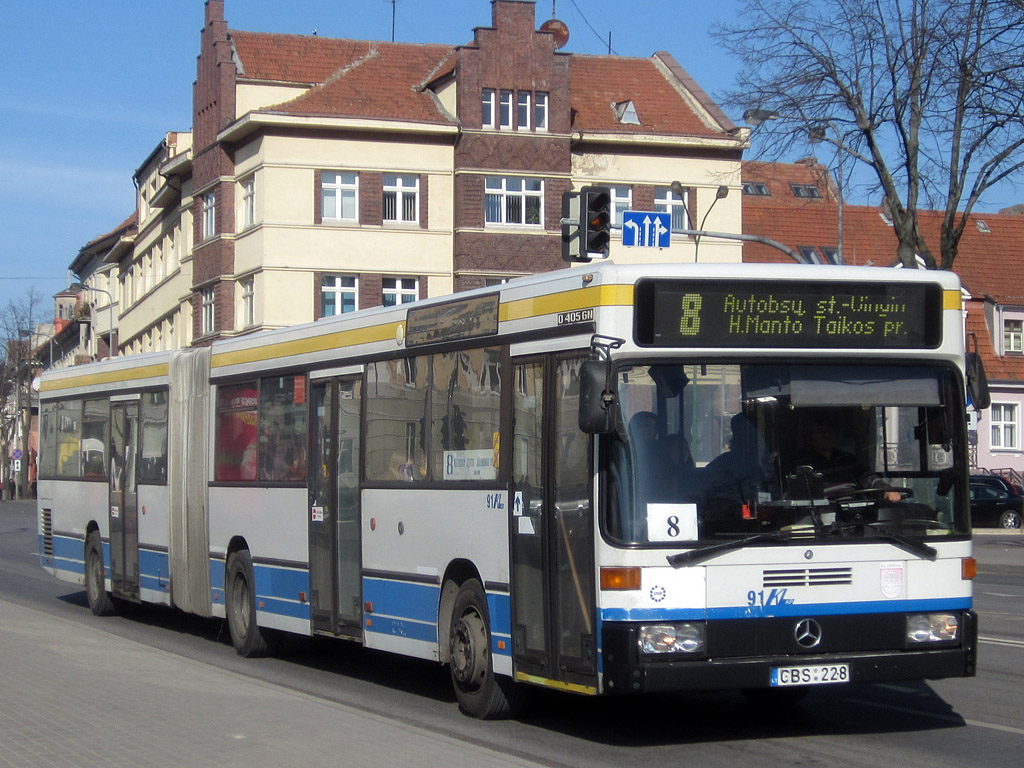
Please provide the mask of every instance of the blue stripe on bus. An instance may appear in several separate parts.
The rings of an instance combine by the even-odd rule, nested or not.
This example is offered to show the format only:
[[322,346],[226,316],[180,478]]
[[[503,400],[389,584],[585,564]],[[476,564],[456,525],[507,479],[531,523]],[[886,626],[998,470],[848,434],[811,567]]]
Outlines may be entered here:
[[[363,578],[363,600],[373,604],[373,614],[366,615],[369,622],[365,627],[366,632],[402,637],[433,643],[438,642],[437,615],[441,591],[440,586],[371,578]],[[487,598],[491,624],[492,653],[501,656],[511,656],[511,602],[509,594],[488,594]]]
[[[253,564],[255,594],[259,611],[310,621],[309,588],[309,574],[307,570],[303,570],[258,564]],[[209,569],[211,593],[211,603],[225,606],[225,586],[226,564],[224,560],[212,557],[209,562]]]
[[797,604],[765,607],[739,606],[704,609],[630,609],[608,608],[601,610],[601,620],[606,621],[698,621],[710,620],[835,615],[926,612],[946,610],[969,610],[972,606],[971,598],[950,599],[942,598],[927,599],[807,604]]

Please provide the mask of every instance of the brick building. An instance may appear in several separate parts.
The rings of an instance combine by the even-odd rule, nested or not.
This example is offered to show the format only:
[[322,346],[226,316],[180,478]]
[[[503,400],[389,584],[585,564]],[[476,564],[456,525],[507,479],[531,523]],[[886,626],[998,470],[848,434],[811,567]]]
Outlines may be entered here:
[[[217,338],[314,320],[322,316],[476,287],[536,272],[562,268],[560,226],[562,194],[588,184],[611,185],[616,210],[671,210],[675,230],[700,222],[717,231],[740,231],[740,162],[749,131],[734,126],[667,52],[643,58],[570,54],[562,50],[564,24],[549,22],[537,27],[534,0],[492,0],[490,26],[477,27],[468,45],[417,45],[230,30],[223,0],[208,0],[200,39],[191,133],[170,133],[135,172],[138,203],[131,239],[103,237],[83,249],[73,268],[86,284],[105,290],[116,317],[118,349],[124,354],[211,342]],[[741,261],[739,242],[705,241],[698,251],[692,238],[679,234],[668,249],[625,248],[613,237],[611,257],[619,261]]]

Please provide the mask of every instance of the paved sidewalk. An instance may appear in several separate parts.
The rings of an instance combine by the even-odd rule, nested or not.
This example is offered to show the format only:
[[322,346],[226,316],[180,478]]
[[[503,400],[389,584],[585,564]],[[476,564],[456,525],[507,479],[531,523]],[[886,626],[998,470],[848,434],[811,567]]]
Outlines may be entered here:
[[14,604],[0,600],[0,766],[6,768],[119,766],[157,768],[161,766],[289,766],[293,765],[416,766],[533,767],[537,764],[329,702],[273,686]]

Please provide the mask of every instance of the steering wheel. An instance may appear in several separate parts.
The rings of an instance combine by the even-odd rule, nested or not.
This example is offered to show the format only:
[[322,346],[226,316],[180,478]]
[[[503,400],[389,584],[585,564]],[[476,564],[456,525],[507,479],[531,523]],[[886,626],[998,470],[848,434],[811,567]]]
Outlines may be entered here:
[[894,492],[899,493],[901,501],[911,496],[912,492],[909,488],[895,487],[881,487],[859,488],[851,483],[845,483],[825,488],[825,498],[832,499],[855,497],[862,497],[882,499],[887,493]]

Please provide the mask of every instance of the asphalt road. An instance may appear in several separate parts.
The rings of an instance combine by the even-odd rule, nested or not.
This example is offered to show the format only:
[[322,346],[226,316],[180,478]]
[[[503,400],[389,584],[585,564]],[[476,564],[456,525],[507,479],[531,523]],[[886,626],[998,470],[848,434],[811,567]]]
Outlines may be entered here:
[[[301,639],[291,640],[275,659],[243,660],[234,653],[221,622],[199,619],[160,608],[138,608],[126,616],[96,618],[89,612],[82,588],[52,579],[37,565],[35,508],[29,503],[0,502],[0,598],[187,659],[242,674],[259,681],[389,718],[397,725],[414,726],[545,765],[608,768],[635,763],[652,766],[859,766],[1019,766],[1024,748],[1024,569],[1009,567],[977,577],[975,606],[980,614],[981,639],[980,668],[977,678],[906,684],[845,686],[813,691],[796,710],[770,711],[751,705],[737,692],[661,696],[642,699],[589,699],[538,691],[525,715],[513,722],[477,722],[460,714],[449,689],[446,670],[433,664],[369,651],[348,643]],[[1017,545],[1017,540],[988,536],[977,539],[980,560],[989,546],[993,552]]]

